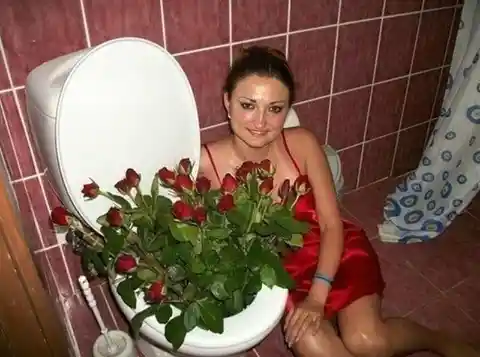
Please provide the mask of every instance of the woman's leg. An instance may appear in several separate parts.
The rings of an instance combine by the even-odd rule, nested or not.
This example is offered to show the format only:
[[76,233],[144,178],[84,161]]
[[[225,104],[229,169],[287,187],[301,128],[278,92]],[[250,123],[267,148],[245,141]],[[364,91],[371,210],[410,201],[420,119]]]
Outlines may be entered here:
[[345,346],[354,356],[363,357],[390,357],[396,355],[406,354],[424,350],[430,350],[446,357],[480,357],[479,353],[469,346],[444,333],[433,331],[407,319],[397,318],[381,319],[381,301],[377,295],[363,297],[354,302],[339,313],[339,325],[342,340]]
[[297,343],[293,345],[294,354],[298,357],[355,357],[347,350],[329,321],[324,321],[321,330],[315,334],[313,334],[307,330],[303,337]]

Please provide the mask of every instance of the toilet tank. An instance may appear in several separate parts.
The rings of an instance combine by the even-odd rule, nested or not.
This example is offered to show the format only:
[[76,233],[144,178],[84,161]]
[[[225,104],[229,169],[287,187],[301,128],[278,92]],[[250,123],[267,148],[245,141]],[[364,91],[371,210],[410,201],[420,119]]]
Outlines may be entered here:
[[72,212],[76,212],[68,197],[67,193],[64,187],[59,167],[56,148],[56,127],[57,109],[61,92],[64,84],[68,76],[72,69],[79,60],[92,49],[85,49],[62,56],[36,67],[28,76],[26,82],[26,103],[28,118],[32,131],[33,140],[39,155],[47,167],[47,175],[52,186],[62,199],[64,205]]

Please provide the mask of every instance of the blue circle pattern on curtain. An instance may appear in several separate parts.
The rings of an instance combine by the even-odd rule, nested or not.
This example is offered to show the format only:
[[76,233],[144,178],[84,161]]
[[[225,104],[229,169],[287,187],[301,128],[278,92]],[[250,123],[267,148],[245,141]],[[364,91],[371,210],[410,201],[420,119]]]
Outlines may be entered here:
[[[416,170],[404,178],[397,186],[395,192],[387,196],[384,208],[384,217],[387,222],[395,225],[398,236],[395,241],[399,243],[410,243],[427,241],[441,234],[466,207],[477,193],[480,185],[480,149],[476,139],[480,134],[480,69],[477,65],[480,50],[477,45],[475,53],[470,56],[470,61],[462,60],[463,71],[460,67],[455,78],[450,75],[446,93],[440,115],[429,139],[424,153]],[[480,33],[477,37],[480,45]]]

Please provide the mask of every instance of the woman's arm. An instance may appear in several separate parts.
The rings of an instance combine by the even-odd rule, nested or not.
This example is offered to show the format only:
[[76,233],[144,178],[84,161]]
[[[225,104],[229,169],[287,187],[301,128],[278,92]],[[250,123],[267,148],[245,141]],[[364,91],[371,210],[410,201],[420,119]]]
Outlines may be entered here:
[[[337,198],[330,168],[324,151],[312,133],[307,130],[301,130],[302,141],[302,145],[306,154],[305,159],[305,168],[311,185],[313,190],[320,227],[322,234],[322,240],[317,269],[317,273],[333,279],[337,271],[343,250],[344,235],[343,230],[343,224],[341,220],[337,202]],[[325,303],[330,288],[328,284],[320,280],[315,280],[308,296],[321,304]]]

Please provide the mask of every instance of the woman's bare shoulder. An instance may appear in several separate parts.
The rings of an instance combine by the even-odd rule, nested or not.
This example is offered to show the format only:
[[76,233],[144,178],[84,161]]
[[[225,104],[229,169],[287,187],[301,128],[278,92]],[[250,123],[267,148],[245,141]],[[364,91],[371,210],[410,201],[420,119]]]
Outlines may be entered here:
[[217,160],[224,156],[226,151],[229,150],[230,137],[227,137],[214,141],[202,145],[201,148],[200,165],[199,169],[200,173],[207,176],[211,176],[214,172],[212,162],[212,160],[216,161]]
[[306,155],[309,150],[313,148],[317,148],[319,145],[318,141],[315,135],[309,130],[305,128],[301,127],[294,127],[290,128],[284,129],[285,137],[289,147],[291,151],[295,153],[304,154]]

